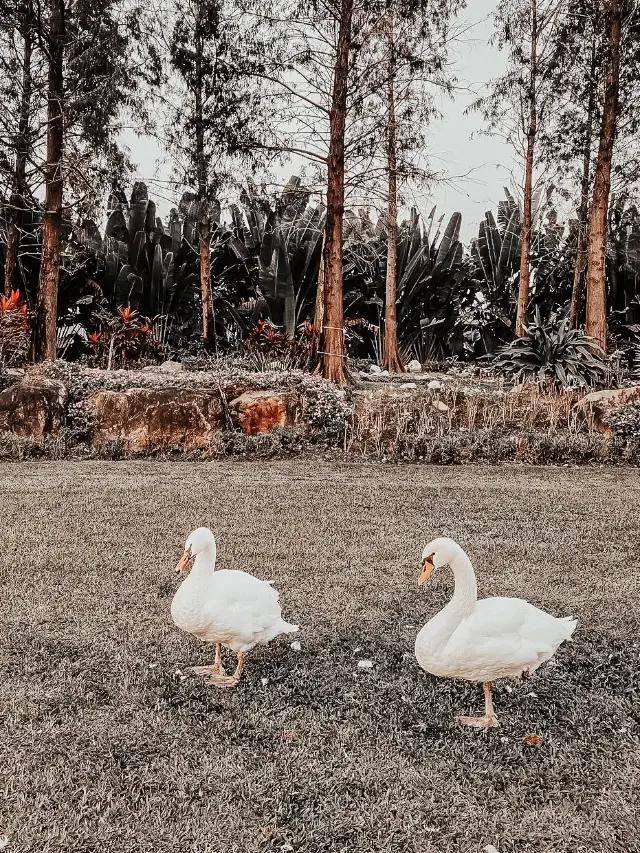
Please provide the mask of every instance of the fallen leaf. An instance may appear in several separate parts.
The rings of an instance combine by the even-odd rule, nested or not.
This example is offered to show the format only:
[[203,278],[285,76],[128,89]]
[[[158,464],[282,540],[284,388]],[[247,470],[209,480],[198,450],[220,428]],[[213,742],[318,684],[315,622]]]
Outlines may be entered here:
[[528,745],[536,746],[540,745],[542,741],[541,737],[535,734],[527,734],[522,738],[522,742]]

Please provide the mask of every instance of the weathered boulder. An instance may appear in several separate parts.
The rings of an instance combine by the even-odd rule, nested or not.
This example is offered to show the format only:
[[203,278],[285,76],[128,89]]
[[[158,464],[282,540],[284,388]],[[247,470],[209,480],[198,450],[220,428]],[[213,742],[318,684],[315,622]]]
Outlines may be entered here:
[[251,435],[271,432],[275,427],[294,426],[300,418],[301,408],[299,399],[293,392],[276,390],[257,390],[243,393],[229,403],[229,410],[234,426],[238,427],[244,432]]
[[183,372],[183,366],[181,362],[169,360],[162,363],[159,368],[161,372],[168,373],[174,373]]
[[593,415],[593,425],[596,430],[605,434],[611,434],[613,431],[607,421],[607,417],[613,410],[633,404],[640,405],[640,384],[626,388],[603,390],[589,393],[577,403],[577,407],[590,410]]
[[422,370],[422,365],[418,360],[414,359],[407,364],[406,368],[407,372],[412,373],[420,373]]
[[133,388],[123,391],[98,391],[89,396],[88,405],[93,420],[92,441],[96,446],[120,439],[132,450],[141,450],[152,447],[179,447],[183,449],[201,449],[209,445],[215,432],[221,428],[221,416],[222,408],[219,393],[215,391],[173,388]]
[[56,435],[65,421],[68,394],[64,385],[57,381],[38,376],[27,377],[23,381],[9,387],[0,393],[0,431],[7,431],[42,443],[47,435]]

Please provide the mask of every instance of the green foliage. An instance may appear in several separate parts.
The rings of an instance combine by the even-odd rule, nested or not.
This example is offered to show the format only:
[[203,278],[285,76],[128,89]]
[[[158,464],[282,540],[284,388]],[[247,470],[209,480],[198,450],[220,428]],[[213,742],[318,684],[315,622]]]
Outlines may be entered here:
[[527,328],[525,336],[516,339],[510,344],[499,351],[492,364],[495,370],[517,381],[532,379],[563,387],[592,386],[601,383],[608,373],[604,355],[581,330],[569,330],[566,311],[559,319],[544,323],[537,308],[534,323]]

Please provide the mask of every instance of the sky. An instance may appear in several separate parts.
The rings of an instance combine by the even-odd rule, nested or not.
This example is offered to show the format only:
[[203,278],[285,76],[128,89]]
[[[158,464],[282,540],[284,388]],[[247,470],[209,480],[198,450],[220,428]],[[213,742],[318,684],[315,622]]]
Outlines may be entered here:
[[[426,195],[417,199],[418,206],[427,213],[434,204],[447,218],[456,211],[461,211],[463,219],[461,234],[464,241],[478,234],[478,226],[488,209],[494,210],[503,194],[502,187],[510,183],[513,158],[511,149],[498,138],[482,135],[483,120],[478,114],[464,115],[468,105],[482,93],[488,81],[500,75],[504,68],[505,58],[489,41],[493,31],[492,16],[497,0],[467,0],[468,8],[458,16],[458,26],[463,32],[451,55],[458,86],[454,99],[445,98],[440,103],[442,120],[434,122],[430,129],[429,162],[434,169],[447,175],[447,179],[436,183]],[[149,184],[150,195],[157,203],[159,215],[165,218],[173,203],[162,198],[162,182],[170,177],[170,167],[161,161],[162,149],[152,137],[138,137],[129,130],[124,139],[138,168],[137,178]],[[293,170],[285,168],[286,176]]]

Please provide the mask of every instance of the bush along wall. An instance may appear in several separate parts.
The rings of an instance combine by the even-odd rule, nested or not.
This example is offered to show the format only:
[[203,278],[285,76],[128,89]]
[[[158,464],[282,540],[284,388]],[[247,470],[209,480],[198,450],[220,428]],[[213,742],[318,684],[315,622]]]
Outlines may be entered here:
[[640,459],[640,386],[599,392],[572,391],[545,393],[536,385],[510,387],[498,382],[458,377],[415,376],[413,382],[364,382],[344,391],[306,372],[254,373],[239,369],[191,372],[174,363],[138,371],[105,371],[60,361],[22,373],[6,371],[0,390],[0,453],[5,460],[41,456],[65,458],[118,458],[136,455],[182,455],[206,459],[232,455],[280,456],[310,452],[328,452],[382,460],[456,464],[479,461],[518,461],[534,463],[627,462],[635,465]]

